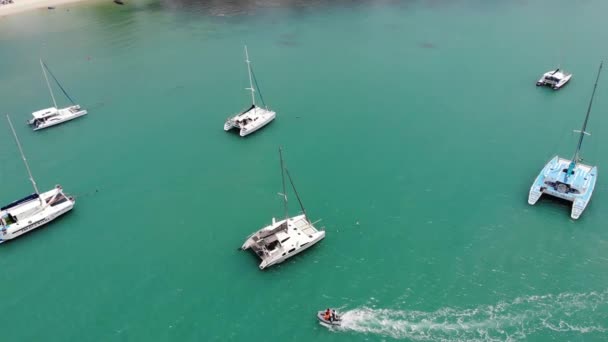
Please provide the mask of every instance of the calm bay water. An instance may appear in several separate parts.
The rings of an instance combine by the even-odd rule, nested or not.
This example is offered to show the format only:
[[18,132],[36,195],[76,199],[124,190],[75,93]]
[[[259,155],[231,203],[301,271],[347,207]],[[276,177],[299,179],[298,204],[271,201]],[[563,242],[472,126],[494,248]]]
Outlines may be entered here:
[[[602,175],[608,159],[601,147],[608,145],[608,75],[602,76],[589,126],[593,135],[584,141],[583,157],[601,170],[594,198],[579,221],[571,221],[569,204],[545,199],[532,208],[526,202],[529,186],[546,161],[556,153],[569,158],[577,142],[571,130],[581,127],[599,61],[608,55],[605,43],[607,1],[534,1],[267,1],[251,2],[130,2],[123,7],[107,2],[62,6],[53,11],[41,10],[0,19],[0,113],[11,113],[14,122],[23,123],[31,112],[51,105],[37,61],[41,55],[78,102],[89,109],[89,116],[49,130],[32,132],[23,124],[16,127],[40,188],[60,183],[79,198],[74,211],[50,226],[0,246],[0,316],[4,318],[2,341],[137,341],[264,340],[268,339],[332,341],[369,340],[464,341],[472,340],[603,341],[608,333],[608,233],[606,229],[608,192]],[[310,216],[328,230],[326,240],[303,255],[262,273],[253,254],[236,251],[245,237],[281,213],[278,149],[280,144]],[[246,140],[222,130],[224,118],[249,105],[243,47],[247,43],[265,101],[279,114],[275,122]],[[29,193],[30,186],[6,122],[0,130],[0,199],[4,204]],[[541,73],[559,64],[575,74],[570,85],[558,92],[533,87]],[[345,327],[330,331],[316,323],[314,313],[330,305],[345,311]]]

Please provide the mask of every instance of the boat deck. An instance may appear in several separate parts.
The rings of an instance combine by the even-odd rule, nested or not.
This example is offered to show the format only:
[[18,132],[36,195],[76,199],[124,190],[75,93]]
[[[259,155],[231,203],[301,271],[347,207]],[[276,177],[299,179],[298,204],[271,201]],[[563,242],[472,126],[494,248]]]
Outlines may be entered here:
[[556,163],[550,163],[552,164],[547,170],[545,174],[545,181],[559,181],[568,185],[582,193],[586,191],[589,185],[590,180],[594,175],[591,174],[593,167],[582,163],[577,163],[573,171],[573,173],[568,179],[568,181],[565,180],[565,175],[571,162],[569,159],[562,158],[558,157]]
[[319,231],[309,222],[304,218],[306,217],[299,217],[298,219],[293,221],[294,222],[290,222],[290,226],[295,226],[295,228],[299,230],[305,234],[309,236],[313,235],[315,233]]

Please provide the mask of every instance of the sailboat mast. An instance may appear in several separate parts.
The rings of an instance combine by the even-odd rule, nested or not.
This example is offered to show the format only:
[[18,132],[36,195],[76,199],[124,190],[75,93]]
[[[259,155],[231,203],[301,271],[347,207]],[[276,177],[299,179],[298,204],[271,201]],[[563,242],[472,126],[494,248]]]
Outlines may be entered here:
[[251,86],[247,89],[251,91],[252,103],[253,106],[255,106],[255,94],[254,96],[255,89],[253,86],[252,78],[252,74],[251,69],[250,62],[248,54],[247,46],[245,44],[246,63],[247,63],[248,71],[250,85]]
[[589,134],[586,132],[586,128],[590,114],[594,97],[599,79],[603,64],[601,61],[598,71],[596,79],[593,90],[584,122],[581,130],[579,140],[575,154],[573,160],[574,164],[580,160],[580,156],[579,156],[583,140],[585,134]]
[[[37,187],[36,183],[32,174],[28,163],[25,156],[19,140],[15,131],[9,115],[7,113],[7,119],[8,121],[14,137],[19,150],[23,161],[26,167],[31,182],[35,191],[35,193],[39,195],[39,191]],[[42,205],[43,203],[41,198],[39,198]]]
[[289,173],[288,169],[284,169],[287,174],[291,185],[293,189],[297,199],[300,205],[301,209],[305,216],[306,220],[308,220],[308,217],[306,213],[305,209],[297,191],[297,189],[296,189],[293,181]]
[[40,63],[46,82],[47,86],[49,90],[55,108],[57,108],[57,104],[51,87],[49,82],[47,74],[42,59],[40,59]]
[[288,215],[288,202],[285,183],[285,171],[282,153],[282,149],[283,148],[279,147],[280,161],[282,180],[282,189],[283,193],[282,193],[284,200],[285,221],[285,226],[287,229],[287,224],[289,216]]

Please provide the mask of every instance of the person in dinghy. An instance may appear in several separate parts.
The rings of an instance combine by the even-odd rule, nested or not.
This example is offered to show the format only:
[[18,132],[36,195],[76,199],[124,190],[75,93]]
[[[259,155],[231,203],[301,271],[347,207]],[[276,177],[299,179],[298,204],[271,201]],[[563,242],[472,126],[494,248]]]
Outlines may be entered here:
[[341,323],[341,317],[337,314],[335,309],[332,309],[328,308],[324,311],[319,311],[317,315],[317,317],[321,323],[324,323],[328,325],[340,325]]

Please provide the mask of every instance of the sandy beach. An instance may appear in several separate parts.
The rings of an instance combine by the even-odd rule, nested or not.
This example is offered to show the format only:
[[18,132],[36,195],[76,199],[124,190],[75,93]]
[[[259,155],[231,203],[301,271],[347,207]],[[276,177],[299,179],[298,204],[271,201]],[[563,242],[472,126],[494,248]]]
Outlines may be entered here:
[[14,14],[36,9],[42,8],[46,8],[50,6],[60,6],[65,4],[83,1],[87,0],[14,0],[14,3],[2,5],[0,5],[0,17]]

